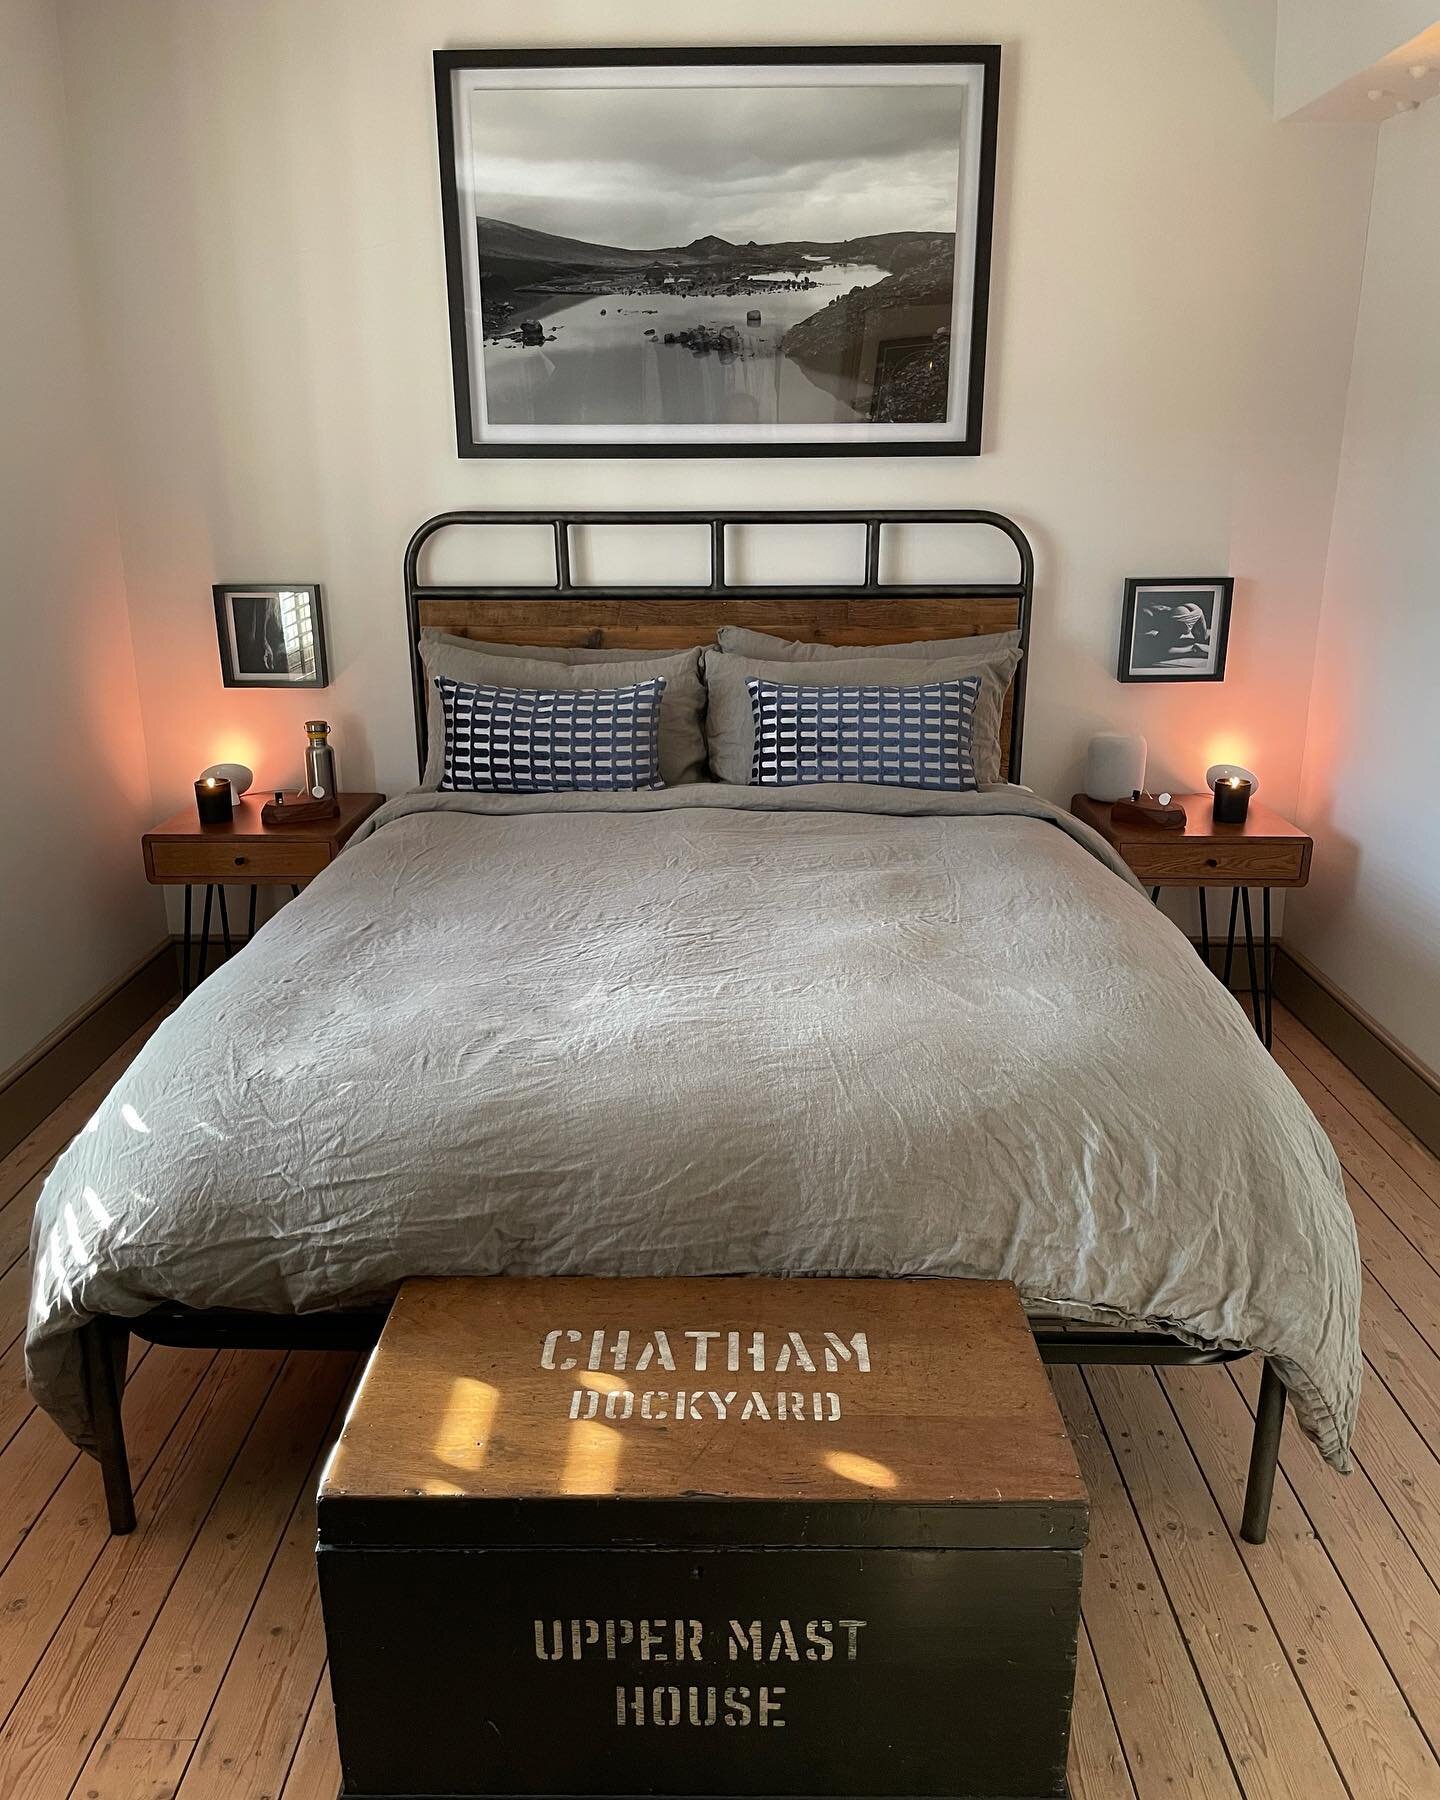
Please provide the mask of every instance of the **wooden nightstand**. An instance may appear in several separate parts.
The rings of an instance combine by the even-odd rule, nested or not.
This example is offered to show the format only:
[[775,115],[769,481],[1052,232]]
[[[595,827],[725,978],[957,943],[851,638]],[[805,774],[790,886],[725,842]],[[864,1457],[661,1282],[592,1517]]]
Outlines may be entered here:
[[260,885],[289,885],[294,896],[301,886],[336,858],[360,824],[385,802],[383,793],[341,793],[338,817],[316,823],[267,828],[261,821],[261,808],[269,794],[253,794],[237,801],[230,824],[200,825],[193,803],[142,836],[145,875],[152,884],[185,886],[185,918],[182,993],[190,992],[193,885],[206,886],[197,981],[205,978],[212,902],[218,889],[222,935],[227,957],[232,949],[225,884],[250,887],[247,937],[254,933],[257,891]]
[[[1218,824],[1213,821],[1211,793],[1175,795],[1186,811],[1187,823],[1183,832],[1137,823],[1114,824],[1111,804],[1073,795],[1070,810],[1108,840],[1138,879],[1150,886],[1155,901],[1162,887],[1193,887],[1199,894],[1202,955],[1210,966],[1210,942],[1206,898],[1209,887],[1230,887],[1232,896],[1222,979],[1228,987],[1233,963],[1238,913],[1242,913],[1250,978],[1249,991],[1256,1028],[1268,1048],[1272,1037],[1272,952],[1270,910],[1270,889],[1303,887],[1308,880],[1313,844],[1309,835],[1253,799],[1244,824]],[[1249,890],[1253,885],[1262,889],[1263,987],[1258,979]]]

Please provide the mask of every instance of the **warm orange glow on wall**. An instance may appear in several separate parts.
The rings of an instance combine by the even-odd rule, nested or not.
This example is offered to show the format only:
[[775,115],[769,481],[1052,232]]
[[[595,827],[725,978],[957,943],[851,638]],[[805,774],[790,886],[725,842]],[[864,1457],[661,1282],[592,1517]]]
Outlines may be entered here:
[[[238,763],[256,772],[256,786],[263,786],[262,774],[267,771],[270,763],[280,760],[276,755],[268,754],[266,748],[254,733],[242,731],[226,731],[219,740],[220,749],[210,760],[214,763]],[[298,752],[293,752],[288,760],[293,763],[298,760]]]
[[1234,764],[1253,769],[1257,766],[1254,761],[1255,743],[1252,738],[1243,737],[1232,731],[1216,734],[1209,741],[1202,760],[1202,767],[1209,767],[1219,763]]

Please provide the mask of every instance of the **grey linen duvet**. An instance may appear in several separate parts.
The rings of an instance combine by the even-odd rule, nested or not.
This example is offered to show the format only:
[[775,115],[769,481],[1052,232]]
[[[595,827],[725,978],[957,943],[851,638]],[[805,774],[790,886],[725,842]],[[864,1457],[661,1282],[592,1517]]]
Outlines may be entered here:
[[161,1302],[289,1313],[374,1301],[410,1275],[763,1273],[1008,1277],[1031,1303],[1083,1319],[1162,1326],[1201,1346],[1245,1346],[1277,1357],[1303,1424],[1332,1463],[1345,1467],[1358,1392],[1358,1256],[1339,1171],[1328,1140],[1231,999],[1093,834],[1061,811],[1013,787],[960,796],[866,787],[758,790],[703,784],[644,794],[517,797],[416,793],[384,807],[360,840],[160,1028],[53,1171],[37,1206],[27,1359],[32,1392],[79,1444],[90,1446],[77,1328],[97,1313],[135,1315]]

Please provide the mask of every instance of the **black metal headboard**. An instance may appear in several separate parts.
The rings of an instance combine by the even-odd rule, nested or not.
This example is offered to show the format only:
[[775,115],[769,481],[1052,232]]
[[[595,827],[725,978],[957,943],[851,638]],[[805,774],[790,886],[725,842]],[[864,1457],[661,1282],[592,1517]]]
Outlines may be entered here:
[[[404,576],[418,752],[422,774],[427,754],[427,692],[419,651],[421,629],[427,625],[502,641],[668,648],[713,640],[718,624],[741,624],[790,636],[852,644],[1018,629],[1023,655],[1010,691],[1007,779],[1019,781],[1034,579],[1033,547],[1018,523],[999,513],[965,508],[892,511],[775,511],[761,512],[608,511],[588,512],[463,510],[437,514],[418,527],[405,551]],[[726,574],[726,528],[749,525],[863,525],[864,563],[861,579],[840,584],[730,584]],[[570,533],[575,526],[704,526],[710,536],[709,582],[615,586],[573,582]],[[1009,582],[956,583],[882,582],[879,578],[882,530],[889,525],[973,525],[991,528],[1008,538],[1019,556],[1019,578]],[[555,579],[544,583],[436,585],[419,581],[420,554],[433,537],[454,526],[546,526],[554,536]]]

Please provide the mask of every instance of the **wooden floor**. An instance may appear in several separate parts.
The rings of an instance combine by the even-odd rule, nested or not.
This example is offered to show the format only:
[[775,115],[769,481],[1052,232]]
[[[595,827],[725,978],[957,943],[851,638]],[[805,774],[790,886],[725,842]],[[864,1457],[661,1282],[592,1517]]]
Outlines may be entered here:
[[[1235,1539],[1257,1378],[1251,1369],[1057,1371],[1055,1380],[1094,1502],[1070,1773],[1075,1800],[1341,1800],[1440,1793],[1440,1165],[1295,1021],[1278,1016],[1276,1055],[1329,1131],[1345,1166],[1365,1262],[1364,1335],[1368,1365],[1353,1477],[1337,1478],[1289,1427],[1268,1544],[1252,1549]],[[137,1350],[126,1405],[141,1525],[130,1539],[107,1537],[97,1470],[27,1405],[21,1354],[30,1212],[43,1171],[143,1041],[143,1032],[0,1166],[0,1787],[4,1800],[334,1800],[339,1781],[313,1569],[312,1490],[355,1367],[353,1356]]]

